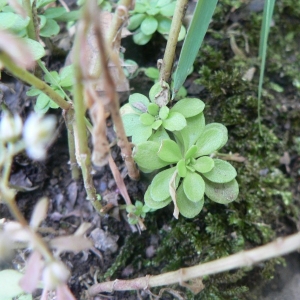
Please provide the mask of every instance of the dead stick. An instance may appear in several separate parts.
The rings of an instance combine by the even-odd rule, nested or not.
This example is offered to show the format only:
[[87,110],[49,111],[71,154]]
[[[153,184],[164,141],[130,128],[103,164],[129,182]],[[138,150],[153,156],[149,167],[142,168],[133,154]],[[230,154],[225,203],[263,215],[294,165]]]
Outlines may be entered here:
[[192,267],[179,269],[179,270],[155,276],[151,276],[142,277],[130,280],[118,280],[96,284],[89,288],[88,292],[90,296],[94,296],[99,293],[105,292],[146,289],[153,287],[185,282],[192,279],[208,275],[215,274],[234,269],[252,265],[259,262],[290,253],[300,247],[300,232],[284,238],[279,238],[273,242],[267,244],[247,251],[243,251],[233,255],[210,262],[204,264],[200,264]]
[[128,174],[132,179],[137,180],[139,179],[139,172],[133,159],[131,146],[128,141],[120,114],[119,109],[119,101],[118,96],[114,82],[109,71],[107,63],[106,58],[105,40],[103,38],[101,26],[98,20],[98,10],[95,2],[92,3],[95,5],[90,5],[89,10],[90,15],[93,22],[97,43],[101,59],[101,64],[103,73],[105,90],[106,95],[109,100],[108,107],[112,117],[115,128],[119,146],[127,168],[128,170]]

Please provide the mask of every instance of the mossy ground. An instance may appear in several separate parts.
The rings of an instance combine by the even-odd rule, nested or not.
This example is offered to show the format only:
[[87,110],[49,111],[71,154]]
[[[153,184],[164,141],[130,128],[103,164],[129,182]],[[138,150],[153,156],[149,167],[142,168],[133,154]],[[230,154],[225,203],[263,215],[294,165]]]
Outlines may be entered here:
[[[286,235],[296,231],[296,225],[286,220],[296,220],[299,213],[298,207],[299,197],[293,189],[295,179],[280,166],[279,159],[286,150],[293,157],[298,156],[300,129],[298,100],[300,93],[300,71],[299,33],[300,3],[287,0],[277,1],[269,41],[268,55],[262,103],[262,135],[260,135],[257,114],[257,101],[258,69],[252,81],[246,81],[241,78],[250,67],[259,67],[257,57],[262,13],[249,13],[239,21],[234,33],[236,45],[246,56],[238,56],[231,50],[229,38],[230,18],[234,6],[242,11],[241,1],[226,0],[220,3],[201,51],[195,64],[194,77],[198,77],[194,83],[202,86],[201,93],[197,95],[206,103],[205,115],[207,123],[220,122],[227,126],[230,139],[222,153],[238,153],[247,160],[243,162],[232,162],[238,173],[237,179],[240,186],[240,194],[238,200],[226,206],[206,200],[203,211],[196,218],[189,220],[182,218],[174,221],[170,207],[147,217],[148,233],[130,235],[114,265],[107,271],[106,276],[118,279],[119,271],[131,262],[137,271],[134,275],[156,274],[217,259],[245,249],[250,249],[271,241],[278,236]],[[261,281],[272,278],[276,264],[285,262],[280,257],[251,268],[245,268],[238,270],[204,278],[205,289],[197,296],[185,289],[185,299],[248,299],[248,292]],[[145,249],[153,236],[158,239],[156,254],[152,259],[145,256]],[[247,43],[249,47],[249,52],[244,51]],[[183,291],[180,286],[174,288]]]

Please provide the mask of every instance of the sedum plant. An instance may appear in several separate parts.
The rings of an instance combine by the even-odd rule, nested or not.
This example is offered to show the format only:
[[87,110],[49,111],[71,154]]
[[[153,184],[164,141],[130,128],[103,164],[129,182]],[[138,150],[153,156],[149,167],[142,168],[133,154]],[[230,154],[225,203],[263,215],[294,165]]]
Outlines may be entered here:
[[[171,18],[174,13],[176,1],[170,0],[137,0],[135,6],[134,10],[131,12],[131,16],[129,22],[128,29],[132,31],[136,30],[133,37],[134,42],[139,45],[144,45],[148,43],[156,31],[163,35],[167,39],[170,31],[171,25]],[[185,27],[182,24],[178,40],[179,41],[183,40],[186,33]]]
[[135,145],[149,140],[158,142],[165,139],[170,139],[168,132],[179,131],[185,128],[187,124],[187,119],[195,116],[201,114],[204,108],[204,104],[201,100],[194,98],[185,98],[177,102],[171,109],[167,106],[169,99],[160,106],[156,103],[156,97],[160,90],[160,83],[156,83],[150,90],[149,95],[150,100],[145,96],[138,93],[132,94],[129,98],[129,103],[125,104],[121,109],[122,119],[125,127],[126,135],[132,137],[132,141]]
[[[218,123],[205,124],[203,112],[186,118],[187,125],[182,129],[172,131],[168,138],[162,140],[146,141],[136,144],[134,158],[141,170],[145,172],[151,172],[159,170],[153,179],[145,194],[145,204],[152,209],[159,209],[164,207],[173,201],[175,207],[173,216],[178,217],[178,213],[187,218],[192,218],[199,214],[203,207],[205,194],[212,201],[222,204],[226,204],[236,200],[239,192],[238,184],[235,178],[237,174],[235,168],[229,163],[225,161],[214,157],[214,153],[223,147],[226,143],[228,138],[226,126]],[[194,111],[189,104],[190,99],[184,99],[180,111],[185,114],[189,112],[193,113]],[[179,101],[171,110],[181,102]]]

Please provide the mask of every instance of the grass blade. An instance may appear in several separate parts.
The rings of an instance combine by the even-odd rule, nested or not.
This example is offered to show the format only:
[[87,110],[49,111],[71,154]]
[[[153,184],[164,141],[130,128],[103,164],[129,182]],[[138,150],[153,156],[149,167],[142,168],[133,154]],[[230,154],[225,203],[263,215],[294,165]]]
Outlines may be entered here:
[[207,30],[218,0],[198,0],[191,23],[188,30],[183,46],[181,51],[177,68],[175,72],[174,79],[174,85],[172,93],[172,98],[174,98],[179,89],[183,84],[188,74],[188,71],[193,64]]
[[258,116],[259,128],[260,134],[262,134],[261,125],[261,114],[260,116],[261,108],[261,102],[262,88],[265,68],[266,58],[267,47],[267,43],[269,32],[272,17],[275,3],[275,0],[265,0],[264,7],[262,24],[260,37],[259,52],[259,57],[261,60],[261,64],[259,81],[258,92]]

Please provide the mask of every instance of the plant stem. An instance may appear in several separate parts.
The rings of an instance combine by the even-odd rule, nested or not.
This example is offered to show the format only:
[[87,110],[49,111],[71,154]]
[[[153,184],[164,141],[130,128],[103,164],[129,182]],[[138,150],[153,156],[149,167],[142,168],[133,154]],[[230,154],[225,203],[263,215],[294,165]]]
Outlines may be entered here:
[[[30,39],[37,40],[37,35],[34,23],[33,15],[32,10],[33,9],[31,5],[31,1],[29,0],[23,0],[23,6],[25,10],[27,15],[29,18],[29,22],[26,28],[27,34]],[[33,2],[34,4],[32,5],[35,5],[35,1]]]
[[174,14],[172,20],[170,31],[166,47],[164,54],[163,62],[160,71],[160,79],[166,82],[170,80],[171,73],[175,55],[176,46],[178,41],[178,37],[180,32],[183,17],[184,17],[188,0],[177,0],[176,3]]
[[40,90],[48,96],[61,108],[65,110],[66,110],[70,109],[72,105],[71,103],[66,101],[48,85],[44,82],[33,75],[29,72],[17,66],[7,54],[2,52],[1,54],[0,52],[0,60],[3,64],[6,69],[10,72],[17,78],[31,85]]
[[293,251],[300,247],[300,233],[297,233],[284,238],[279,238],[275,241],[254,249],[237,253],[221,259],[187,268],[179,269],[179,270],[155,276],[150,276],[142,277],[130,280],[118,280],[97,284],[89,288],[88,292],[90,296],[94,296],[99,293],[106,292],[129,290],[147,289],[153,287],[177,283],[181,284],[189,280],[234,269],[252,265],[261,261],[284,255]]
[[78,28],[78,32],[74,44],[74,75],[75,73],[74,95],[75,125],[79,146],[80,164],[81,166],[85,189],[87,193],[87,199],[90,200],[96,211],[100,213],[102,207],[100,203],[97,199],[96,190],[94,186],[92,174],[91,156],[90,151],[88,145],[88,140],[86,126],[85,116],[86,108],[84,102],[83,86],[82,82],[83,78],[82,73],[80,66],[80,43],[86,32],[87,26],[83,26],[82,22]]

